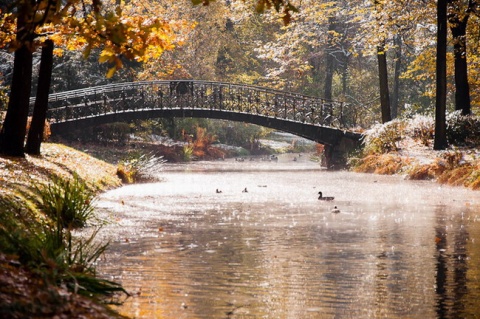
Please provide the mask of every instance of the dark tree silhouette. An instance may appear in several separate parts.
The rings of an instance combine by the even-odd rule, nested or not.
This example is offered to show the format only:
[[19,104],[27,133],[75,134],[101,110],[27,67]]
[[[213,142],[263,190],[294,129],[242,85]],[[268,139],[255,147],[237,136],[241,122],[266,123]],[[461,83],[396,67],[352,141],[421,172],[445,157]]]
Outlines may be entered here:
[[394,37],[395,51],[395,62],[394,71],[393,88],[391,104],[391,112],[392,118],[396,118],[398,116],[398,112],[400,96],[400,78],[402,63],[402,41],[401,36],[397,35]]
[[445,149],[448,145],[446,135],[446,93],[447,89],[446,76],[446,58],[447,36],[447,0],[438,0],[437,5],[437,42],[436,65],[436,94],[435,117],[435,125],[434,148],[436,150],[440,150]]
[[392,118],[391,115],[390,101],[388,83],[387,62],[385,48],[383,43],[377,47],[377,54],[379,74],[380,92],[381,113],[382,117],[382,123],[390,122]]
[[467,33],[466,33],[468,21],[471,13],[474,8],[476,1],[468,1],[468,6],[464,12],[460,12],[461,8],[458,4],[459,0],[448,0],[448,20],[453,37],[455,76],[455,110],[462,110],[462,115],[466,115],[471,114],[471,108],[470,91],[468,79],[467,50],[466,52]]
[[30,5],[29,1],[25,1],[19,9],[20,13],[17,20],[17,39],[21,45],[15,52],[14,57],[14,67],[11,87],[11,91],[5,119],[0,132],[0,153],[10,156],[24,156],[24,145],[28,115],[29,99],[31,90],[32,74],[32,52],[29,45],[33,39],[34,35],[28,27],[26,20],[30,11]]
[[53,54],[54,44],[52,40],[46,40],[42,49],[41,60],[37,91],[33,114],[27,139],[26,152],[33,155],[39,155],[44,132],[45,123],[48,107],[48,100],[53,64]]
[[[382,123],[388,122],[392,120],[391,111],[390,100],[390,96],[388,82],[388,77],[386,51],[385,49],[386,39],[382,38],[377,46],[377,55],[378,67],[379,79],[380,99],[381,111]],[[375,0],[374,2],[375,6],[375,10],[379,12],[383,10],[383,5],[381,1]],[[381,25],[383,24],[378,17],[377,19],[379,24]]]

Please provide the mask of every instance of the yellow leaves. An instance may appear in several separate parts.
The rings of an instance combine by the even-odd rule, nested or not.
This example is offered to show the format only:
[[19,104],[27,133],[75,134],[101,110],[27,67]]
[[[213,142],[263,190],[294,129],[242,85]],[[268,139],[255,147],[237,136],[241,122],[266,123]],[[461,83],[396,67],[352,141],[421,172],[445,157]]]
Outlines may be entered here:
[[110,68],[109,69],[106,75],[106,78],[111,78],[117,70],[116,66]]
[[51,40],[55,43],[53,44],[59,45],[63,42],[63,38],[61,34],[60,33],[56,33],[54,34],[50,36],[49,35],[50,40]]
[[99,58],[99,63],[103,63],[107,62],[114,65],[108,70],[108,71],[106,75],[107,78],[111,78],[117,70],[122,68],[123,64],[119,56],[117,56],[110,46],[108,47],[103,50],[102,51]]
[[107,63],[111,65],[106,75],[107,77],[111,77],[117,70],[123,67],[122,58],[144,62],[153,59],[159,58],[165,50],[172,50],[175,46],[176,39],[175,26],[169,23],[154,18],[150,18],[140,15],[135,15],[130,12],[129,15],[123,14],[123,10],[117,8],[113,11],[109,11],[102,17],[96,16],[92,16],[82,21],[78,20],[77,22],[80,35],[87,44],[84,55],[88,56],[92,47],[104,47],[99,58],[99,63]]
[[257,13],[262,13],[273,8],[278,12],[282,12],[282,20],[284,25],[288,25],[291,21],[291,12],[298,12],[298,9],[294,6],[287,0],[257,0],[257,3],[255,9]]
[[0,10],[0,48],[2,48],[10,46],[14,44],[15,42],[16,23],[15,18],[11,13],[3,13],[1,9]]
[[53,54],[56,56],[60,56],[59,57],[63,56],[64,50],[60,48],[56,48],[53,50]]
[[[173,50],[180,41],[176,36],[187,32],[193,28],[193,23],[175,21],[167,22],[157,18],[159,14],[152,18],[151,12],[164,11],[162,4],[150,3],[140,6],[132,2],[125,5],[125,1],[110,1],[109,7],[109,1],[93,0],[80,1],[76,0],[53,1],[47,0],[38,0],[29,10],[29,23],[33,26],[32,33],[44,35],[35,39],[35,46],[39,46],[47,37],[55,42],[55,54],[59,55],[63,54],[62,48],[68,50],[83,50],[84,57],[88,57],[93,49],[102,48],[98,63],[109,63],[107,77],[111,77],[116,71],[123,66],[122,59],[128,59],[143,62],[159,58],[166,50]],[[3,13],[0,9],[0,47],[7,47],[13,50],[22,44],[16,42],[16,20],[19,13]]]
[[109,48],[107,48],[103,50],[100,55],[99,60],[100,63],[109,62],[113,62],[113,60],[115,56],[115,52],[114,52]]

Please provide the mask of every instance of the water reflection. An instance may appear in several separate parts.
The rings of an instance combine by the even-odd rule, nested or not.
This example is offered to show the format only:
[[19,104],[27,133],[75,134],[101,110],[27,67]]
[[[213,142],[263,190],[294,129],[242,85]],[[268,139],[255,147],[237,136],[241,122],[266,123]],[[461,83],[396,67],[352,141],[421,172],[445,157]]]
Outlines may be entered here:
[[[479,249],[476,239],[480,234],[478,193],[426,183],[411,183],[395,178],[338,172],[324,172],[308,160],[300,163],[281,158],[278,163],[217,163],[167,166],[162,183],[130,186],[104,194],[100,206],[105,209],[104,214],[116,222],[107,227],[107,233],[114,239],[105,262],[98,269],[109,278],[121,281],[128,290],[137,293],[119,309],[124,314],[139,318],[473,318],[480,310],[477,301],[480,296]],[[333,203],[319,202],[316,197],[319,190],[336,198]],[[339,214],[329,213],[335,204],[343,211]],[[246,186],[250,192],[241,193]]]
[[[438,296],[437,307],[437,318],[460,318],[464,316],[466,309],[464,297],[468,297],[467,274],[468,267],[467,262],[468,258],[467,245],[469,238],[467,229],[463,213],[458,216],[452,216],[455,218],[453,223],[448,224],[449,218],[448,214],[444,208],[437,208],[436,213],[436,248],[437,252],[436,277],[436,292]],[[453,240],[453,245],[448,245],[449,240]]]

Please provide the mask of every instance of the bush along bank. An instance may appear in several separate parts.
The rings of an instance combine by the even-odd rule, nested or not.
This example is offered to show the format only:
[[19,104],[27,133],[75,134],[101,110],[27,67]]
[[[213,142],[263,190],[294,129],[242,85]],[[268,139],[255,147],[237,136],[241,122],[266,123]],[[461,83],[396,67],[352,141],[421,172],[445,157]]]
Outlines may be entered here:
[[[121,185],[115,174],[116,168],[70,148],[59,145],[45,144],[41,157],[11,158],[0,157],[0,318],[38,318],[42,317],[71,318],[121,318],[103,304],[128,296],[127,292],[117,283],[97,277],[94,264],[109,245],[94,239],[102,227],[93,225],[95,196],[98,191]],[[92,229],[89,236],[76,236],[76,230],[87,225]]]
[[432,117],[418,115],[409,119],[397,119],[384,124],[378,124],[365,132],[364,149],[359,156],[350,158],[350,164],[353,171],[381,174],[401,174],[412,180],[434,180],[443,184],[466,187],[475,190],[480,189],[480,118],[473,116],[462,116],[456,111],[447,117],[447,134],[450,146],[446,151],[433,151],[434,121]]

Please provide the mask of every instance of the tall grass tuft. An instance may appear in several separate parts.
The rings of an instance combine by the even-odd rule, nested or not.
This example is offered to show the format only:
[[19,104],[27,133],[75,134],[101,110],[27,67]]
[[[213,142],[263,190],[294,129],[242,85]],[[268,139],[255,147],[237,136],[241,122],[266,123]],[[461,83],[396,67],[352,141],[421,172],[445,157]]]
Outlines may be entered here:
[[103,255],[109,244],[97,241],[96,236],[101,228],[93,228],[89,235],[74,236],[74,230],[85,225],[93,216],[94,209],[92,204],[94,200],[94,193],[88,190],[84,182],[77,175],[72,180],[55,177],[52,183],[36,187],[39,198],[39,210],[44,211],[47,217],[43,219],[34,218],[35,212],[26,210],[8,209],[8,205],[0,207],[0,252],[18,256],[20,262],[41,275],[44,281],[55,285],[68,287],[72,292],[88,295],[110,296],[115,293],[120,292],[128,294],[120,285],[114,282],[97,278],[95,268],[96,261]]
[[128,184],[147,180],[151,180],[155,172],[160,169],[162,165],[167,161],[163,159],[163,156],[157,156],[152,153],[134,153],[119,163],[117,169],[117,175],[123,182]]
[[182,157],[183,161],[188,162],[192,160],[193,158],[194,146],[190,144],[187,144],[183,146],[182,153]]
[[[103,255],[109,243],[96,243],[95,238],[100,229],[98,228],[92,232],[90,236],[74,238],[71,229],[64,229],[60,223],[52,225],[39,223],[35,224],[25,221],[28,217],[9,214],[0,209],[1,223],[0,228],[1,248],[2,252],[18,256],[20,262],[39,274],[47,282],[54,285],[67,287],[70,291],[89,296],[93,295],[100,296],[110,296],[115,293],[128,293],[117,283],[96,277],[95,262]],[[18,223],[28,223],[29,227],[22,226]]]
[[92,216],[94,211],[93,202],[95,195],[93,191],[89,190],[85,182],[84,183],[76,174],[72,180],[59,177],[54,177],[51,183],[45,185],[37,186],[37,191],[40,197],[41,201],[40,207],[45,213],[49,217],[56,223],[61,223],[62,228],[77,228],[85,226],[87,220]]

